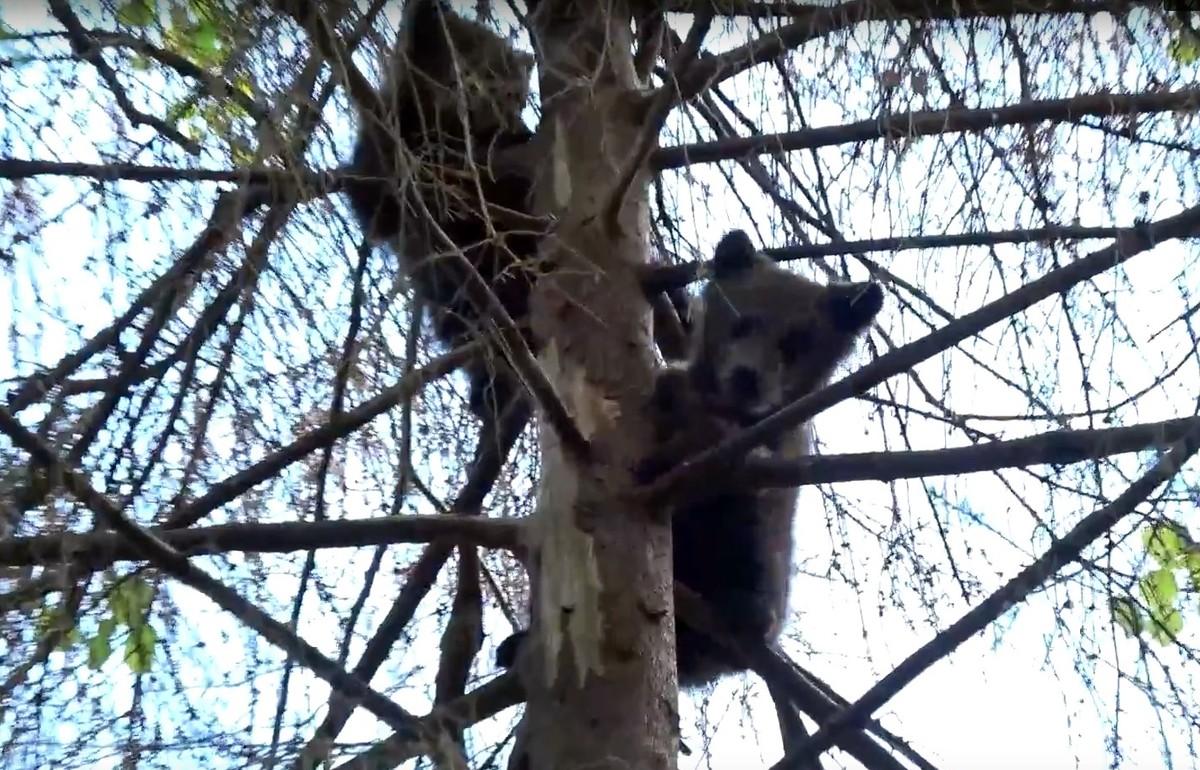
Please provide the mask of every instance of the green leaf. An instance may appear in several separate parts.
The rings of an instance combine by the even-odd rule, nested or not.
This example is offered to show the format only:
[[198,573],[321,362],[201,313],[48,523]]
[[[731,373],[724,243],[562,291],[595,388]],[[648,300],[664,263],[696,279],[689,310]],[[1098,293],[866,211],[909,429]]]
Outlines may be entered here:
[[1200,593],[1200,550],[1194,550],[1185,555],[1183,565],[1188,572],[1191,590],[1196,593]]
[[0,21],[0,40],[12,39],[20,36],[16,31],[16,30]]
[[98,670],[111,655],[112,651],[110,640],[107,635],[99,635],[88,640],[88,666],[94,670]]
[[219,56],[221,45],[221,40],[218,28],[210,22],[203,21],[193,27],[191,37],[192,44],[197,51],[205,54],[209,61]]
[[107,639],[110,638],[115,631],[117,626],[117,622],[115,618],[109,617],[99,622],[97,634]]
[[128,635],[125,646],[125,662],[135,674],[144,674],[151,670],[157,638],[157,634],[153,627],[147,623]]
[[1174,641],[1184,626],[1182,613],[1177,609],[1171,608],[1162,614],[1153,616],[1153,622],[1146,624],[1151,635],[1158,643],[1165,645]]
[[255,154],[253,149],[246,143],[235,138],[230,141],[231,158],[235,166],[243,167],[252,165],[255,161]]
[[1180,28],[1172,38],[1169,48],[1169,54],[1174,61],[1185,66],[1195,63],[1200,57],[1200,36],[1188,29]]
[[1144,598],[1149,606],[1150,614],[1156,616],[1164,613],[1172,607],[1179,591],[1173,570],[1164,568],[1148,573],[1139,580],[1139,587]]
[[252,98],[254,94],[251,80],[246,73],[239,73],[233,81],[234,87],[246,96]]
[[144,625],[146,615],[153,598],[154,589],[150,584],[139,578],[131,578],[119,582],[110,594],[110,601],[115,621],[134,629]]
[[1192,541],[1185,528],[1178,523],[1168,520],[1164,520],[1142,530],[1142,537],[1143,543],[1147,551],[1162,567],[1171,568],[1179,566],[1181,559],[1193,545]]
[[1128,637],[1132,638],[1139,635],[1143,626],[1143,620],[1139,609],[1136,603],[1126,597],[1115,597],[1110,600],[1110,608],[1114,620],[1126,633]]
[[115,624],[128,625],[131,614],[127,596],[120,589],[120,584],[118,587],[110,593],[109,598],[110,609],[112,613],[111,619]]
[[117,14],[118,21],[129,26],[144,27],[152,24],[157,15],[154,0],[130,0],[118,9]]

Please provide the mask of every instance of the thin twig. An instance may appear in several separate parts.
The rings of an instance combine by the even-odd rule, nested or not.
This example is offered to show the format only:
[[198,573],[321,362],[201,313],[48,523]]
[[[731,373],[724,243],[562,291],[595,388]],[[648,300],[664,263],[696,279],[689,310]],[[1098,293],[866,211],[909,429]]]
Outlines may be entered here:
[[1061,568],[1078,559],[1085,547],[1106,533],[1162,484],[1170,480],[1200,447],[1200,428],[1196,428],[1173,444],[1152,468],[1130,485],[1118,498],[1087,516],[1032,563],[931,641],[917,649],[855,702],[827,721],[805,744],[783,758],[772,770],[800,767],[801,761],[820,754],[834,743],[839,733],[855,727],[881,707],[904,687],[935,663],[944,658],[1038,588]]
[[391,727],[414,737],[421,736],[423,728],[413,716],[326,657],[321,652],[220,581],[191,564],[186,557],[131,520],[109,499],[95,490],[81,473],[65,464],[47,444],[20,424],[6,409],[0,407],[0,430],[44,468],[106,525],[133,544],[148,561],[203,594],[288,654],[293,655],[315,674],[333,687],[349,696],[362,699],[364,705]]

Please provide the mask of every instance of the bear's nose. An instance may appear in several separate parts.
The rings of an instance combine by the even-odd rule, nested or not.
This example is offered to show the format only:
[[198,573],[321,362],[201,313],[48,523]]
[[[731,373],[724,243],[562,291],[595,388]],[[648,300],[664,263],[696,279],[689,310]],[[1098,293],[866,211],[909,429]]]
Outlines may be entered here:
[[743,366],[738,366],[730,374],[730,386],[735,396],[741,400],[754,401],[759,398],[760,392],[758,373],[753,369]]

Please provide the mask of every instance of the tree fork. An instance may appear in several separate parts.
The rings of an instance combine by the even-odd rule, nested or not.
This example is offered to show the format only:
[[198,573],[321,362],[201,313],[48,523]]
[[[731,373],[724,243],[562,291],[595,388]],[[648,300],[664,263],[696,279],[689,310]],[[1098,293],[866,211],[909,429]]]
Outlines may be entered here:
[[529,699],[508,766],[525,770],[560,768],[675,768],[678,727],[673,636],[669,528],[655,522],[646,506],[626,502],[633,482],[629,470],[650,438],[641,412],[655,368],[647,304],[638,278],[648,250],[648,209],[645,172],[639,168],[613,219],[605,210],[629,152],[645,129],[632,52],[630,4],[542,0],[530,16],[538,44],[544,112],[539,131],[548,139],[550,173],[539,178],[535,191],[535,214],[557,213],[559,227],[542,245],[558,269],[539,282],[532,301],[532,325],[541,345],[541,360],[565,404],[595,450],[585,465],[568,455],[543,423],[541,432],[542,474],[537,510],[531,529],[540,552],[531,562],[531,632],[517,664]]

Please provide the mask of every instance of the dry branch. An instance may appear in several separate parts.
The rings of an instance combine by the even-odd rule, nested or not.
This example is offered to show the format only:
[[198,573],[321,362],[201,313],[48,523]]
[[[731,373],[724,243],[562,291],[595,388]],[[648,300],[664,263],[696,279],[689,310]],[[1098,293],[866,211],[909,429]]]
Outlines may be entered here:
[[262,167],[258,168],[212,169],[144,165],[129,163],[93,163],[2,158],[0,162],[0,178],[16,180],[42,176],[80,177],[102,181],[169,182],[219,182],[261,186],[268,189],[274,201],[301,192],[299,200],[334,191],[340,187],[340,178],[332,172],[316,172]]
[[759,63],[773,60],[785,52],[834,32],[867,21],[908,19],[915,20],[955,20],[983,16],[1011,17],[1020,14],[1117,13],[1141,5],[1156,5],[1150,2],[1070,0],[911,0],[851,0],[832,7],[801,6],[793,15],[797,20],[777,30],[717,56],[708,57],[689,71],[686,81],[680,84],[681,102],[697,95],[709,86],[747,70]]
[[1170,480],[1200,447],[1200,428],[1193,428],[1167,451],[1152,468],[1134,482],[1115,500],[1087,516],[1043,553],[1040,557],[931,641],[916,650],[854,703],[829,720],[802,746],[775,765],[772,770],[800,767],[806,759],[817,756],[836,742],[838,735],[846,730],[855,728],[925,670],[948,655],[1014,605],[1022,601],[1061,568],[1076,560],[1087,546],[1107,532],[1162,484]]
[[349,48],[337,37],[325,15],[325,9],[332,6],[300,0],[276,0],[275,7],[286,14],[302,27],[312,40],[316,49],[333,65],[333,69],[344,81],[352,101],[373,116],[381,116],[384,112],[382,102],[372,85],[353,63]]
[[[311,522],[261,523],[240,523],[188,529],[148,529],[150,533],[188,558],[230,552],[285,553],[308,549],[328,549],[390,544],[444,541],[512,550],[518,550],[520,525],[514,521],[482,519],[478,516],[432,515],[389,516],[357,520],[328,520]],[[92,534],[41,535],[0,540],[0,566],[47,565],[67,562],[96,571],[115,562],[142,559],[141,551],[115,533],[101,532]]]
[[148,561],[204,595],[263,636],[267,640],[295,658],[334,688],[351,697],[360,698],[368,709],[394,729],[416,737],[422,735],[422,729],[415,718],[392,701],[343,669],[289,629],[220,581],[194,566],[184,556],[125,516],[124,512],[107,497],[96,491],[81,473],[65,465],[55,452],[38,437],[28,431],[5,409],[0,406],[0,430],[44,468],[105,524],[130,542]]
[[967,447],[920,451],[861,453],[807,457],[799,461],[749,459],[739,481],[754,487],[782,487],[863,480],[887,481],[990,471],[1012,467],[1030,467],[1043,464],[1062,465],[1155,448],[1162,449],[1200,426],[1200,416],[1116,428],[1055,431],[1018,439],[991,442]]
[[1060,99],[1042,100],[991,108],[928,110],[893,114],[841,125],[746,137],[734,137],[661,149],[653,154],[650,164],[657,170],[673,169],[695,164],[730,160],[754,154],[777,153],[833,146],[886,138],[901,139],[969,131],[980,131],[1001,126],[1022,125],[1046,121],[1069,122],[1088,116],[1111,116],[1154,113],[1180,110],[1193,111],[1200,107],[1200,89],[1192,88],[1175,91],[1128,94],[1092,94]]
[[145,125],[154,129],[192,154],[199,154],[200,146],[196,141],[185,136],[176,128],[162,119],[143,112],[135,107],[119,81],[115,71],[104,59],[100,47],[65,0],[49,0],[50,11],[66,30],[72,49],[80,58],[92,64],[109,89],[122,112],[133,126]]
[[1123,230],[1112,244],[1074,262],[1052,271],[1018,289],[915,341],[892,351],[837,382],[795,401],[721,443],[690,458],[644,489],[652,498],[672,492],[718,468],[738,460],[754,447],[777,436],[780,432],[800,424],[841,401],[859,394],[976,334],[995,323],[1022,311],[1047,298],[1063,292],[1118,265],[1165,240],[1190,237],[1200,233],[1200,205],[1173,216]]
[[[447,540],[428,545],[417,560],[407,571],[407,579],[388,613],[368,642],[354,670],[354,674],[368,682],[387,658],[433,584],[453,549]],[[512,402],[508,411],[502,416],[495,440],[486,435],[480,435],[475,457],[468,478],[450,506],[450,510],[465,513],[476,513],[493,486],[512,447],[528,420],[529,411],[523,400]],[[297,761],[295,770],[303,770],[328,753],[330,746],[349,718],[357,704],[353,700],[335,696],[331,697],[326,715]]]
[[[508,708],[521,702],[523,698],[522,688],[515,672],[508,672],[496,678],[455,700],[434,708],[429,714],[418,721],[428,729],[463,729],[493,716]],[[355,757],[337,766],[334,770],[382,770],[395,767],[406,760],[418,756],[422,748],[408,736],[396,733]]]
[[425,367],[405,374],[400,381],[364,403],[320,427],[306,433],[291,443],[250,467],[211,486],[205,494],[191,503],[180,506],[167,518],[164,528],[175,529],[191,526],[212,511],[234,500],[248,489],[274,476],[284,468],[314,451],[330,444],[359,428],[414,395],[429,382],[447,374],[476,352],[477,344],[467,344],[430,362]]
[[[1058,240],[1085,240],[1117,237],[1125,228],[1114,226],[1098,226],[1052,225],[1047,227],[934,235],[917,235],[816,244],[800,244],[783,247],[764,248],[763,252],[778,261],[785,261],[885,251],[895,252],[918,249],[1047,242]],[[696,280],[702,268],[710,265],[711,261],[696,261],[671,265],[652,265],[644,267],[642,277],[643,288],[651,295],[682,287]]]
[[212,215],[203,230],[192,245],[184,251],[171,267],[138,295],[127,310],[110,325],[90,339],[76,351],[66,356],[49,369],[30,376],[23,380],[8,397],[6,408],[16,414],[37,402],[42,396],[69,376],[92,357],[112,344],[144,310],[154,304],[186,275],[197,270],[207,256],[228,244],[239,232],[240,220],[244,213],[250,194],[239,190],[222,194],[216,202]]
[[[794,704],[819,722],[837,710],[826,700],[823,695],[801,678],[770,664],[765,645],[754,646],[745,644],[727,628],[701,597],[685,586],[676,583],[674,591],[677,615],[688,623],[722,645],[725,650],[768,681],[788,694]],[[906,770],[903,765],[862,730],[838,735],[838,747],[852,756],[868,770]]]

